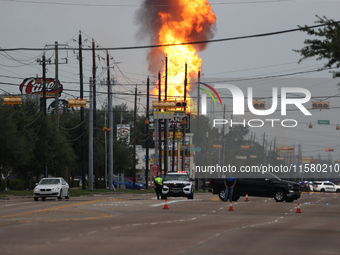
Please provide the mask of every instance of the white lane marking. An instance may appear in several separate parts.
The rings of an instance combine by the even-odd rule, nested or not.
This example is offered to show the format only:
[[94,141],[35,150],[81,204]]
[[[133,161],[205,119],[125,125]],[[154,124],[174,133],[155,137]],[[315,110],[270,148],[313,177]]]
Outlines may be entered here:
[[91,234],[97,233],[97,231],[93,231],[86,233],[90,235]]
[[69,237],[61,239],[58,241],[60,242],[68,241],[72,238]]
[[7,206],[11,206],[16,204],[7,204],[9,205],[4,205]]
[[118,226],[110,228],[114,230],[115,229],[119,229],[120,227],[121,226]]
[[139,226],[143,224],[141,223],[136,223],[131,226]]

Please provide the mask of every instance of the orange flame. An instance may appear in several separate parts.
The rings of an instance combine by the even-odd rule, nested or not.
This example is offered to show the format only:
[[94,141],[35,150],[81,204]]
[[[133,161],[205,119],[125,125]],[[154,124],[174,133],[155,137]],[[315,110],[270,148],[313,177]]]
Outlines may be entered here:
[[[158,40],[159,44],[178,44],[188,42],[207,37],[211,37],[211,26],[215,26],[216,18],[209,3],[205,0],[179,0],[178,3],[180,10],[176,10],[175,16],[168,12],[162,11],[158,13],[161,23],[161,27],[158,34]],[[206,46],[206,44],[189,44],[185,45],[162,47],[160,49],[168,59],[167,92],[168,100],[175,99],[184,99],[185,64],[187,64],[187,91],[191,90],[189,82],[190,78],[197,77],[202,65],[202,61],[196,52],[203,50]],[[188,93],[186,97],[188,105],[186,109],[189,113],[191,108],[198,108],[192,103],[196,104],[192,99],[191,101]],[[162,84],[161,98],[164,99],[164,87]],[[165,66],[163,68],[161,77],[165,77]],[[158,95],[158,88],[156,87],[153,91],[154,94]],[[207,33],[207,29],[210,34],[201,36],[200,34]]]

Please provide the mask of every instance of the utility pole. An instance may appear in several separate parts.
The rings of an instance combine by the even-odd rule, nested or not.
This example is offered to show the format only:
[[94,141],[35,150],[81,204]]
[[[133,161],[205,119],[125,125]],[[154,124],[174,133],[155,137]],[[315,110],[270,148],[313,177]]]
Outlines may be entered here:
[[[98,138],[97,137],[97,125],[96,106],[96,70],[95,51],[95,43],[93,38],[92,40],[92,67],[93,85],[93,117],[94,135],[94,139]],[[98,183],[99,175],[98,168],[98,164],[96,161],[95,166],[95,187],[98,188]]]
[[147,94],[146,111],[146,123],[145,121],[146,127],[146,132],[147,136],[146,141],[146,164],[145,169],[146,167],[145,173],[146,187],[144,188],[148,189],[148,181],[149,163],[149,76],[147,79]]
[[93,80],[91,76],[90,78],[90,100],[89,119],[89,190],[92,191],[93,191]]
[[[159,175],[162,176],[162,129],[161,127],[162,123],[162,119],[160,119],[158,120],[159,132],[158,131],[159,139]],[[159,91],[158,100],[161,101],[161,75],[159,71],[158,75]],[[161,111],[160,108],[159,111]]]
[[[164,178],[168,170],[168,150],[169,126],[169,121],[168,119],[164,119]],[[167,100],[167,86],[168,68],[168,59],[166,56],[165,65],[165,93],[164,100]]]
[[135,188],[135,184],[136,166],[136,133],[137,128],[136,128],[137,106],[137,86],[136,84],[135,93],[134,110],[134,136],[133,153],[133,191]]
[[59,95],[59,85],[58,64],[59,66],[58,59],[58,43],[59,42],[55,41],[55,111],[56,127],[56,131],[58,134],[59,130],[59,99],[58,101]]
[[[108,101],[109,121],[109,130],[110,128],[109,137],[109,190],[113,190],[113,115],[112,96],[112,87],[110,83],[110,77],[109,54],[107,50],[107,76],[108,96]],[[117,180],[117,183],[119,183],[119,180]]]
[[[184,117],[183,124],[183,129],[182,146],[182,171],[185,171],[185,155],[186,137],[186,123],[187,125],[186,117]],[[185,65],[185,72],[184,89],[184,101],[186,101],[186,97],[187,79],[187,62]],[[185,116],[186,114],[186,105],[184,108]]]
[[[82,106],[80,110],[81,116],[81,120],[82,144],[82,189],[85,190],[86,188],[86,181],[85,162],[85,132],[84,113],[84,109]],[[83,67],[82,60],[83,62],[82,55],[82,40],[81,31],[79,31],[79,36],[78,40],[79,46],[79,62],[80,82],[80,98],[83,99],[83,89],[84,91],[83,84]]]
[[[43,90],[43,99],[41,105],[42,105],[42,109],[44,113],[45,117],[47,112],[46,97],[46,62],[45,53],[43,53],[41,64],[42,64],[42,74]],[[40,63],[40,60],[39,61]]]
[[[42,101],[40,98],[40,108],[44,113],[45,117],[44,121],[46,122],[47,107],[46,104],[46,60],[45,53],[43,53],[42,60],[39,59],[36,61],[42,65],[42,77],[43,93],[43,97]],[[48,168],[46,164],[44,166],[44,174],[47,179],[48,176]],[[45,123],[43,129],[46,136],[47,130],[47,124]]]

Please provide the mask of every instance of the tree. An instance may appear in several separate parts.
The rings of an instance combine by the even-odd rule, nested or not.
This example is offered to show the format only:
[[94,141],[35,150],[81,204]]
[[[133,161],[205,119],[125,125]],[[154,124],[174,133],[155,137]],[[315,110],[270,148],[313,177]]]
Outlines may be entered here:
[[[305,25],[304,27],[300,26],[299,27],[302,31],[307,32],[308,35],[316,37],[322,37],[322,39],[307,39],[303,42],[307,45],[300,50],[293,50],[296,52],[300,53],[302,57],[299,61],[300,64],[303,59],[311,58],[317,56],[317,60],[327,59],[329,61],[324,64],[323,68],[318,69],[320,70],[338,68],[340,67],[340,23],[331,19],[327,19],[324,15],[323,19],[316,15],[318,19],[315,23],[319,23],[324,27],[320,28],[311,28]],[[333,78],[340,77],[340,71],[331,71]]]

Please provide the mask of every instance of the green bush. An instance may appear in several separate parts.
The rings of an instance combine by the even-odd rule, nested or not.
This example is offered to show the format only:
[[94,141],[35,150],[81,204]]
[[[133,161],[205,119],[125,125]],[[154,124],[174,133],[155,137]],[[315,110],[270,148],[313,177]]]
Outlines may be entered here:
[[10,179],[8,184],[8,188],[12,190],[20,190],[21,188],[21,180],[19,179]]
[[6,186],[7,188],[7,179],[1,179],[1,186],[0,191],[4,191],[5,189]]
[[7,181],[9,182],[8,183],[7,188],[9,188],[11,190],[25,190],[32,189],[34,188],[29,186],[31,186],[31,181],[29,180],[12,179],[11,179]]

